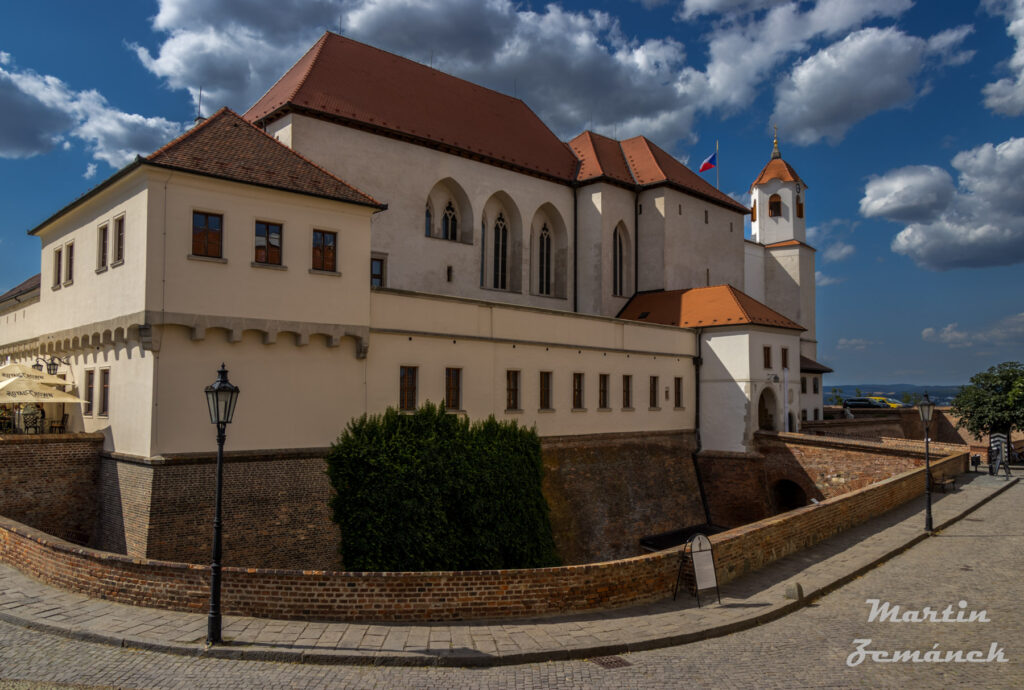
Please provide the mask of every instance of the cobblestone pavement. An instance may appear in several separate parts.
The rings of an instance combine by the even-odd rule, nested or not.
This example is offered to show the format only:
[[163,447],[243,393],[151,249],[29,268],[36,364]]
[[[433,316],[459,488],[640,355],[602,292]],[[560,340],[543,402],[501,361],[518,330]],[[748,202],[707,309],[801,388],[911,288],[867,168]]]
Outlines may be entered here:
[[[1024,566],[1024,486],[1018,484],[950,527],[805,608],[766,625],[716,639],[681,646],[620,655],[630,665],[607,669],[590,660],[560,661],[479,669],[416,667],[332,666],[186,657],[86,643],[0,623],[0,678],[12,681],[140,688],[294,687],[365,688],[528,688],[551,687],[621,688],[700,687],[938,687],[965,684],[989,688],[1024,687],[1024,601],[1016,586]],[[854,667],[846,665],[855,649],[854,640],[871,640],[865,650],[947,652],[979,650],[987,659],[994,643],[1006,662],[970,663],[880,663],[869,657]],[[984,611],[988,622],[869,622],[869,598],[908,610],[921,610]]]

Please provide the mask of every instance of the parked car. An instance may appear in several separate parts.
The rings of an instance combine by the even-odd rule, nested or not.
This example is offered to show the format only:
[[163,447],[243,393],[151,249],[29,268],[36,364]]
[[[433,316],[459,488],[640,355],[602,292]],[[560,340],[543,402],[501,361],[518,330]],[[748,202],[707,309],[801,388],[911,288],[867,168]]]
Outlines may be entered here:
[[903,403],[897,400],[880,396],[868,396],[869,399],[883,403],[886,407],[894,408],[911,407],[911,405]]
[[843,400],[843,408],[890,408],[889,404],[870,397],[853,397]]

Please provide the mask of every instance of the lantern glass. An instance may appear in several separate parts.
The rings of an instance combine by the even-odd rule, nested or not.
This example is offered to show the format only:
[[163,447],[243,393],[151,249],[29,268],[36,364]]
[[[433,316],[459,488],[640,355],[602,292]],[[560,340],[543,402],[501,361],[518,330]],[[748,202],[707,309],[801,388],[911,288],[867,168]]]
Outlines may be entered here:
[[47,362],[46,367],[48,374],[52,375],[56,375],[59,368],[60,362],[55,359],[51,359]]
[[926,393],[922,401],[918,405],[919,412],[922,422],[926,424],[930,423],[935,406]]
[[239,388],[230,383],[227,378],[227,372],[223,364],[218,373],[218,379],[205,389],[211,423],[216,424],[226,424],[231,423],[239,392]]

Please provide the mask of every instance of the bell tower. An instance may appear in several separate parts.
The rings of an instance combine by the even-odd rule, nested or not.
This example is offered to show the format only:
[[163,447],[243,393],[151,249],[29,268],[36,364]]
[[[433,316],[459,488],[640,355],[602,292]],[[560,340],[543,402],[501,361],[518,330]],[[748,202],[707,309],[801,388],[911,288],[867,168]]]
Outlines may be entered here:
[[806,243],[806,227],[804,215],[804,205],[807,186],[792,167],[782,159],[779,149],[776,130],[771,159],[751,186],[752,230],[752,240],[767,245],[792,240]]

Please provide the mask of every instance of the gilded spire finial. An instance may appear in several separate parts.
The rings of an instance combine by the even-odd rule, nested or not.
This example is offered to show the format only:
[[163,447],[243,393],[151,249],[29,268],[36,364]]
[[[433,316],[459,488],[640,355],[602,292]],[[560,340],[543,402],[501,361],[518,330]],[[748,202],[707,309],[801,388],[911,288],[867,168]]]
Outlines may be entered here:
[[777,126],[774,126],[773,149],[771,157],[773,159],[780,159],[781,155],[778,146],[777,132],[778,128]]

